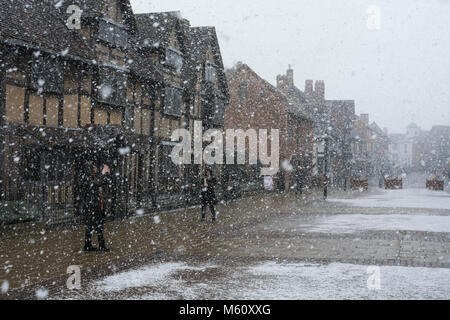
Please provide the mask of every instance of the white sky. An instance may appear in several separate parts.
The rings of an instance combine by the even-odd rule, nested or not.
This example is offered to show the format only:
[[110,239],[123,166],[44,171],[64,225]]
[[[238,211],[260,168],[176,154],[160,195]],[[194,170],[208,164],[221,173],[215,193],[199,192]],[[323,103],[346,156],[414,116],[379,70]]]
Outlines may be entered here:
[[[357,113],[370,113],[370,119],[391,132],[403,132],[409,123],[414,122],[427,131],[434,124],[450,125],[450,0],[347,0],[343,1],[329,0],[131,0],[135,13],[179,10],[194,26],[215,25],[218,34],[225,67],[231,67],[237,60],[246,63],[265,79],[275,85],[276,75],[284,73],[290,63],[295,71],[295,83],[303,91],[305,79],[325,80],[327,99],[355,99]],[[381,9],[381,30],[370,30],[367,26],[367,8],[373,4]]]

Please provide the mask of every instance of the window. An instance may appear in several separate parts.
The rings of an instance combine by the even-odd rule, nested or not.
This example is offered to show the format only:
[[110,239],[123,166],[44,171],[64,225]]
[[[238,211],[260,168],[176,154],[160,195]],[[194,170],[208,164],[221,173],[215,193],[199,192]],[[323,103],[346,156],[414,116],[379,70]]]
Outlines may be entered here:
[[212,116],[212,122],[217,125],[224,125],[224,104],[220,99],[216,99],[214,104],[214,108],[213,109],[214,113]]
[[175,69],[178,73],[182,71],[181,70],[183,66],[183,60],[182,53],[171,47],[170,47],[166,49],[166,58],[165,63],[169,66]]
[[32,68],[32,85],[35,90],[46,93],[62,93],[63,81],[62,70],[61,65],[59,60],[53,57],[49,56],[43,57],[41,56],[33,61]]
[[289,142],[292,141],[293,137],[293,130],[290,126],[288,129],[288,140]]
[[211,83],[215,83],[216,81],[216,69],[214,65],[210,62],[206,62],[205,65],[205,81]]
[[169,178],[175,178],[179,177],[179,166],[175,164],[172,160],[170,156],[173,148],[173,146],[171,143],[163,144],[162,144],[160,148],[159,169],[160,167],[159,173],[160,177]]
[[166,87],[165,91],[164,108],[164,113],[168,114],[169,115],[178,116],[178,117],[182,116],[182,91],[180,88],[172,87]]
[[126,97],[127,83],[127,78],[126,74],[117,70],[107,68],[103,68],[99,70],[99,76],[98,97],[99,101],[116,105],[121,105],[125,104]]
[[301,146],[302,136],[302,130],[303,129],[299,128],[297,130],[297,145],[300,146]]
[[241,102],[245,102],[247,95],[247,85],[245,84],[240,84],[239,87],[239,99]]
[[121,47],[123,48],[127,46],[128,39],[128,35],[127,31],[124,26],[115,22],[105,19],[101,19],[99,25],[99,39],[108,43],[114,46]]

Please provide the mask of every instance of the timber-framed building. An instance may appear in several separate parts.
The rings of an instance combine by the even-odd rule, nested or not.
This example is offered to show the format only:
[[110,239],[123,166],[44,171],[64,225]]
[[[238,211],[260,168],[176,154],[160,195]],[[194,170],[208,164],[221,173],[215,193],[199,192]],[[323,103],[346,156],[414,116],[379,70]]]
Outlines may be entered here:
[[151,209],[185,205],[193,198],[193,173],[200,174],[202,167],[173,165],[169,157],[171,146],[170,135],[173,130],[184,127],[192,129],[194,119],[203,119],[206,127],[223,127],[223,108],[228,102],[228,90],[224,76],[222,59],[214,28],[194,28],[176,13],[162,13],[135,15],[128,0],[104,0],[100,1],[72,0],[69,5],[76,5],[82,10],[81,29],[71,31],[66,24],[70,16],[67,3],[56,7],[53,1],[31,0],[1,0],[0,23],[0,201],[5,202],[27,202],[36,206],[46,221],[55,222],[73,219],[79,212],[79,177],[87,160],[110,164],[113,178],[109,208],[110,215],[117,217],[129,214],[140,208]]

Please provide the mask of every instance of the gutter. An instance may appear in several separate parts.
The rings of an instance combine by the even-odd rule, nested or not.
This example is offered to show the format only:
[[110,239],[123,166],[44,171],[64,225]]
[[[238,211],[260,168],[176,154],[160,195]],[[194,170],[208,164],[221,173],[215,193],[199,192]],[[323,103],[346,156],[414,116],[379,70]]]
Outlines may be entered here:
[[61,57],[66,57],[73,60],[80,61],[84,63],[93,65],[95,64],[93,60],[91,60],[77,56],[70,54],[62,55],[61,52],[57,52],[53,50],[44,48],[28,43],[19,40],[13,39],[3,39],[3,42],[8,45],[13,46],[18,46],[23,47],[28,49],[32,49],[41,51],[54,55]]

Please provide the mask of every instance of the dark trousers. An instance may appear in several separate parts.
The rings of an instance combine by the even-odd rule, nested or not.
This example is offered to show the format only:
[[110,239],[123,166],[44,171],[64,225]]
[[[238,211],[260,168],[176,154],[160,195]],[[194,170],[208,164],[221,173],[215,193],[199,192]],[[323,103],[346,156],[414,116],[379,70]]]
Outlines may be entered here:
[[297,194],[298,194],[302,195],[303,191],[303,183],[302,181],[298,181],[297,183],[296,190]]
[[206,218],[206,210],[207,206],[209,206],[212,216],[212,220],[215,221],[216,219],[216,215],[215,208],[213,204],[203,204],[201,209],[202,213],[202,220],[205,220]]
[[99,224],[92,225],[88,225],[86,226],[85,239],[85,247],[88,248],[92,247],[92,237],[95,231],[97,234],[99,246],[100,248],[104,248],[105,246],[105,242],[103,232],[103,223],[99,223]]

